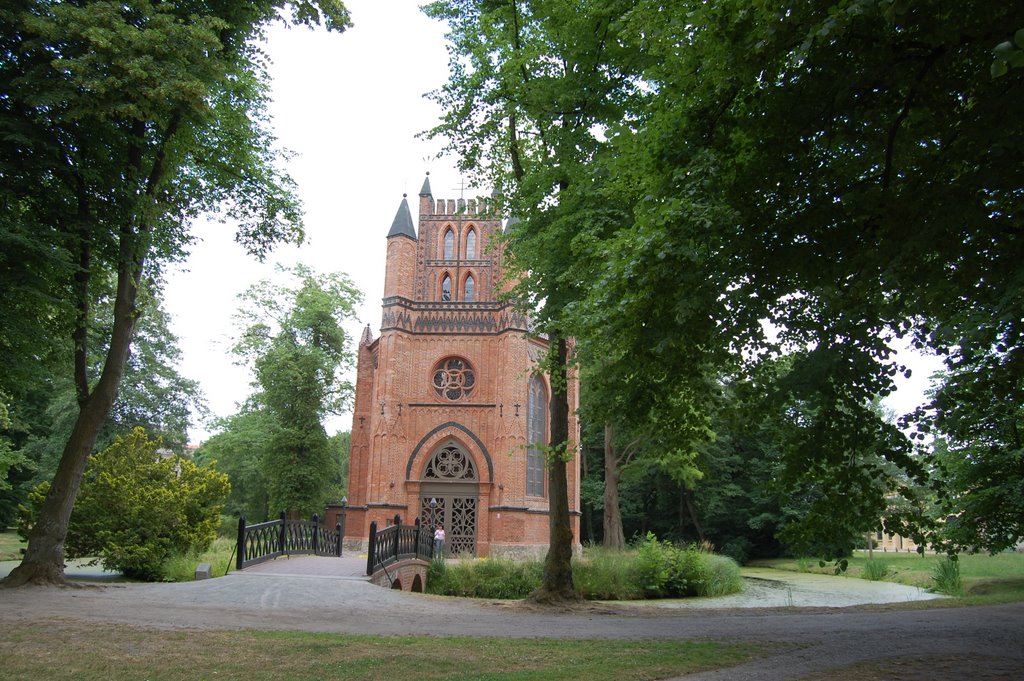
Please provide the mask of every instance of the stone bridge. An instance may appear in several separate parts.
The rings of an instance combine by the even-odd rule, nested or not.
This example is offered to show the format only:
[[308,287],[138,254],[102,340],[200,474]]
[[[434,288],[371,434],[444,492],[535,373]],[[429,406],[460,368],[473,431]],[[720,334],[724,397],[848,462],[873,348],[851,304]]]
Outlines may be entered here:
[[301,555],[281,556],[243,569],[246,574],[269,574],[302,577],[312,577],[366,581],[381,587],[417,592],[422,592],[426,589],[428,561],[415,558],[397,561],[377,570],[372,574],[366,575],[367,559],[366,555],[353,554],[352,556],[332,557]]

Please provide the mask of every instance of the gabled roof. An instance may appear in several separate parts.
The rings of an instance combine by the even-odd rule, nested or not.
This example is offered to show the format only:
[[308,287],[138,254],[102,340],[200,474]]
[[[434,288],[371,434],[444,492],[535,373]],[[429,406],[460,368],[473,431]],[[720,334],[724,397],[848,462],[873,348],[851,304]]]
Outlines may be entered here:
[[403,197],[387,237],[390,238],[394,236],[406,236],[414,240],[418,239],[417,238],[409,206],[405,193]]

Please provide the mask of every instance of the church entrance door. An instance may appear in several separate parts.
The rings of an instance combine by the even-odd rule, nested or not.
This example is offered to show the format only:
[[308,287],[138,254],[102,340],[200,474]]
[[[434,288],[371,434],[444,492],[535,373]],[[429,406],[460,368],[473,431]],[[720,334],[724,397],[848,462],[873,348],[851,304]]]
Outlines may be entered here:
[[422,525],[432,530],[440,523],[444,526],[446,534],[445,555],[464,555],[475,556],[478,513],[478,477],[472,460],[455,441],[449,441],[440,447],[432,456],[425,470],[421,486],[420,520]]

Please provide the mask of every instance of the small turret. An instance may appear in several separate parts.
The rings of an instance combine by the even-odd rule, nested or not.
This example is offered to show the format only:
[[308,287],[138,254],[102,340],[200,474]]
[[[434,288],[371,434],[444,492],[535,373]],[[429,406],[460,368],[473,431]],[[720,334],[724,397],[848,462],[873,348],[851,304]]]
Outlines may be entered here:
[[385,298],[396,296],[411,298],[414,286],[417,237],[406,195],[404,194],[387,237],[387,253],[384,294]]

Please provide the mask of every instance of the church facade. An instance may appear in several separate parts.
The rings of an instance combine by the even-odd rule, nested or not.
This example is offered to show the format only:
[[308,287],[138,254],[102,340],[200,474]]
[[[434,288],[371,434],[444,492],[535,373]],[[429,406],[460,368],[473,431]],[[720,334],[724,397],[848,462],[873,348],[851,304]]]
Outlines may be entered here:
[[[368,325],[359,345],[345,526],[346,544],[365,548],[371,521],[386,527],[397,513],[409,525],[419,516],[425,526],[443,525],[447,533],[446,553],[473,556],[543,556],[549,537],[547,473],[539,443],[547,443],[550,383],[538,366],[547,350],[546,339],[529,333],[529,320],[500,297],[503,276],[500,220],[490,214],[486,201],[434,200],[428,176],[419,195],[418,230],[414,225],[408,199],[403,198],[388,235],[382,321],[377,338]],[[579,454],[568,465],[569,502],[574,537],[579,538]],[[571,451],[578,451],[578,383],[569,382]]]

